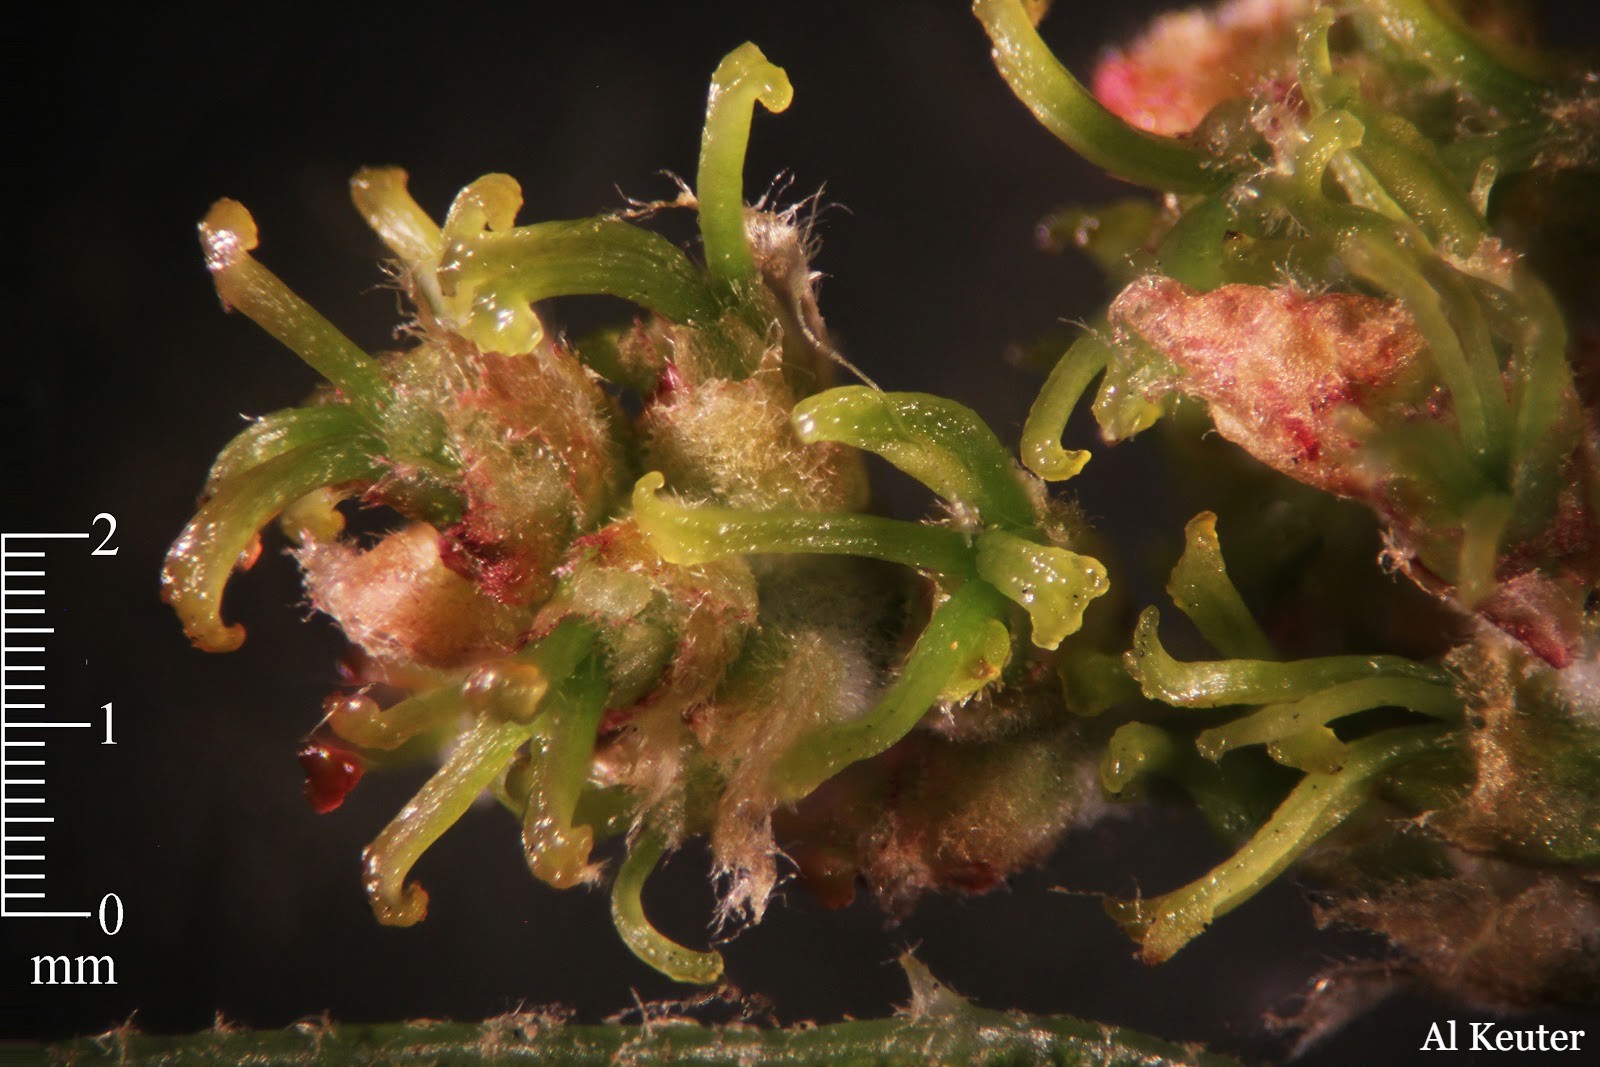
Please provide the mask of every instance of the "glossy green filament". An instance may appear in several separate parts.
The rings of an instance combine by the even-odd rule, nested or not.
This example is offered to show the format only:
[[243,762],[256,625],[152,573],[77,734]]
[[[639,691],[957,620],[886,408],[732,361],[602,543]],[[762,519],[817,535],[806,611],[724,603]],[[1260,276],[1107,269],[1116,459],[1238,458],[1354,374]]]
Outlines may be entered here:
[[406,171],[396,167],[362,168],[351,180],[351,197],[358,211],[387,247],[407,266],[436,263],[442,247],[441,227],[409,195]]
[[1493,350],[1465,349],[1451,324],[1442,297],[1418,267],[1414,254],[1389,238],[1366,227],[1349,230],[1339,248],[1352,274],[1402,301],[1417,323],[1452,397],[1463,443],[1487,478],[1499,482],[1504,476],[1505,452],[1509,437],[1507,397]]
[[1405,49],[1440,77],[1492,105],[1525,111],[1535,106],[1544,87],[1534,70],[1517,70],[1487,49],[1455,16],[1446,14],[1438,0],[1366,0],[1366,5],[1374,10],[1386,31]]
[[611,893],[611,911],[614,924],[624,943],[643,962],[675,981],[693,984],[712,984],[723,974],[723,960],[719,953],[692,950],[669,939],[651,924],[643,911],[642,892],[644,884],[659,862],[665,850],[665,840],[654,831],[645,829],[631,842],[626,858],[616,875]]
[[793,89],[784,70],[770,63],[756,45],[746,42],[727,55],[714,72],[708,99],[696,184],[700,227],[708,272],[721,286],[732,287],[752,278],[756,268],[745,228],[745,208],[743,196],[743,170],[754,109],[758,102],[771,112],[783,112],[792,101]]
[[289,505],[321,487],[374,482],[384,474],[383,465],[373,458],[379,446],[369,439],[340,437],[318,441],[282,452],[259,464],[236,473],[212,487],[210,495],[170,548],[162,574],[163,594],[176,611],[191,641],[206,651],[232,651],[244,641],[244,626],[224,624],[220,614],[224,589],[234,568],[244,560],[261,530]]
[[1039,35],[1021,0],[975,0],[973,8],[992,41],[994,62],[1012,90],[1046,128],[1084,158],[1124,180],[1164,191],[1200,193],[1226,184],[1229,176],[1201,148],[1179,140],[1157,136],[1133,127],[1105,108],[1058,60]]
[[415,298],[437,317],[447,317],[447,305],[440,290],[437,269],[443,244],[440,227],[416,202],[408,192],[406,171],[396,167],[362,168],[350,181],[351,200],[368,225],[398,258],[415,293]]
[[1202,199],[1183,212],[1162,241],[1158,251],[1158,261],[1164,274],[1194,289],[1210,291],[1230,281],[1226,269],[1225,256],[1228,235],[1238,221],[1225,196],[1219,195]]
[[1294,177],[1301,187],[1301,195],[1310,198],[1321,197],[1326,172],[1338,154],[1359,147],[1365,136],[1365,127],[1355,116],[1343,110],[1326,110],[1316,115],[1305,127],[1305,142],[1294,154]]
[[418,858],[460,819],[528,739],[531,728],[526,723],[501,719],[493,715],[480,715],[463,734],[445,762],[364,852],[365,889],[375,916],[384,925],[411,926],[426,916],[428,895],[420,885],[404,881]]
[[1006,603],[999,593],[982,581],[965,583],[935,610],[902,667],[900,675],[870,712],[858,719],[826,728],[803,739],[779,760],[773,772],[772,789],[780,801],[793,802],[802,799],[845,767],[882,752],[906,735],[946,690],[963,688],[962,678],[995,676],[1004,665],[985,658],[993,653],[990,623],[1005,616]]
[[1270,704],[1228,723],[1199,733],[1195,743],[1200,754],[1213,761],[1240,747],[1284,740],[1306,731],[1324,727],[1342,717],[1375,708],[1400,707],[1446,721],[1459,718],[1462,702],[1449,685],[1427,680],[1388,677],[1360,679],[1336,684],[1298,700]]
[[1178,742],[1171,733],[1156,726],[1139,722],[1130,722],[1119,726],[1108,742],[1099,764],[1099,776],[1102,784],[1109,793],[1116,795],[1125,793],[1148,775],[1168,773],[1180,763],[1182,756]]
[[1055,650],[1063,639],[1081,628],[1083,613],[1089,602],[1104,593],[1108,586],[1103,566],[1096,560],[1058,547],[1036,543],[1000,530],[990,530],[978,535],[977,572],[987,582],[1028,612],[1032,625],[1032,642],[1041,649]]
[[[1441,242],[1464,256],[1472,252],[1485,232],[1485,225],[1465,192],[1453,181],[1441,163],[1434,148],[1414,126],[1395,114],[1375,112],[1362,98],[1355,81],[1334,73],[1328,45],[1328,32],[1335,19],[1329,8],[1314,13],[1300,40],[1298,69],[1300,85],[1316,113],[1307,130],[1312,132],[1331,119],[1351,126],[1354,136],[1339,147],[1349,152],[1333,163],[1352,202],[1409,225],[1420,225],[1431,241]],[[1312,175],[1302,176],[1310,184]]]
[[1428,726],[1387,731],[1351,744],[1342,767],[1334,773],[1316,773],[1305,776],[1262,827],[1232,857],[1201,878],[1173,892],[1151,899],[1107,901],[1106,910],[1140,946],[1144,960],[1153,964],[1170,958],[1216,919],[1237,907],[1282,873],[1299,856],[1358,809],[1369,796],[1376,781],[1387,771],[1430,750],[1440,742],[1442,727]]
[[1091,454],[1086,450],[1067,450],[1061,446],[1061,437],[1072,414],[1086,389],[1105,369],[1112,356],[1110,348],[1094,334],[1086,333],[1078,338],[1056,364],[1029,411],[1021,436],[1020,452],[1025,465],[1037,476],[1047,481],[1063,481],[1076,476],[1089,461]]
[[[1369,169],[1365,157],[1352,152],[1366,141],[1369,130],[1360,115],[1370,117],[1351,78],[1334,73],[1328,39],[1335,17],[1331,10],[1323,7],[1312,14],[1301,32],[1297,70],[1299,85],[1314,115],[1306,130],[1312,143],[1331,134],[1338,142],[1312,176],[1303,172],[1299,179],[1306,195],[1321,195],[1324,169],[1332,168],[1351,203],[1385,217],[1422,237],[1412,218]],[[1302,171],[1315,150],[1310,143],[1297,153],[1296,164]]]
[[1499,586],[1495,572],[1502,536],[1514,512],[1515,504],[1509,496],[1487,495],[1473,502],[1462,518],[1462,532],[1458,566],[1456,576],[1457,596],[1464,608],[1472,610],[1493,594]]
[[[376,918],[385,925],[410,926],[425,918],[428,898],[421,886],[404,882],[417,859],[442,836],[495,781],[539,727],[535,719],[553,688],[565,686],[595,642],[596,630],[590,623],[568,620],[539,642],[530,643],[504,666],[487,667],[475,673],[461,692],[463,711],[470,707],[477,713],[442,766],[364,852],[365,888]],[[589,675],[580,675],[575,686],[576,700],[589,701],[594,687]]]
[[1297,81],[1301,94],[1314,113],[1342,107],[1356,97],[1356,87],[1348,77],[1335,73],[1329,45],[1329,32],[1337,17],[1328,8],[1319,8],[1311,13],[1300,25],[1296,69]]
[[718,306],[701,275],[680,249],[659,235],[617,218],[595,218],[541,223],[447,242],[439,270],[440,289],[455,311],[461,331],[485,349],[514,355],[531,351],[544,335],[530,304],[540,300],[566,295],[605,294],[628,300],[676,322],[709,321],[718,315]]
[[1359,155],[1364,164],[1411,219],[1415,220],[1438,246],[1464,256],[1472,254],[1488,231],[1465,191],[1452,180],[1420,133],[1396,116],[1386,115],[1373,117]]
[[1138,701],[1142,695],[1137,684],[1125,671],[1121,655],[1098,651],[1082,646],[1068,649],[1058,662],[1057,672],[1066,709],[1074,715],[1093,717],[1119,705]]
[[1216,514],[1202,511],[1185,526],[1185,548],[1168,581],[1167,592],[1208,642],[1227,656],[1247,659],[1276,660],[1277,652],[1245,604],[1227,573],[1216,531]]
[[248,210],[236,201],[225,199],[215,203],[199,226],[202,248],[219,295],[228,307],[241,311],[296,354],[339,390],[348,401],[370,414],[382,409],[391,400],[392,390],[379,365],[249,254],[259,245],[258,229]]
[[1573,431],[1560,427],[1567,418],[1577,422],[1572,372],[1566,356],[1568,333],[1563,315],[1546,286],[1525,270],[1514,275],[1513,294],[1521,312],[1522,334],[1514,360],[1515,376],[1513,383],[1514,417],[1511,482],[1518,505],[1515,521],[1539,525],[1549,520],[1562,485],[1560,467],[1571,447]]
[[438,686],[408,697],[384,709],[365,695],[339,701],[329,710],[326,720],[328,726],[340,738],[368,751],[393,751],[415,738],[449,726],[462,714],[466,706],[465,690],[469,682],[465,680],[454,684]]
[[1409,479],[1425,484],[1430,497],[1438,499],[1443,507],[1456,514],[1472,500],[1495,492],[1494,485],[1461,447],[1452,427],[1438,422],[1412,422],[1384,428],[1373,436],[1370,444],[1374,457],[1387,469]]
[[368,425],[349,405],[331,404],[322,406],[284,409],[253,420],[248,427],[233,438],[216,458],[208,475],[204,495],[208,496],[229,480],[250,469],[286,453],[309,444],[359,436]]
[[1184,662],[1173,659],[1159,642],[1159,612],[1153,607],[1142,612],[1134,638],[1134,648],[1126,655],[1126,664],[1147,697],[1177,706],[1206,708],[1237,704],[1259,704],[1298,699],[1339,683],[1365,678],[1414,679],[1448,685],[1451,677],[1441,669],[1393,655],[1324,657],[1288,662],[1242,659]]
[[1282,765],[1309,773],[1331,774],[1341,769],[1349,757],[1349,746],[1343,742],[1331,728],[1324,726],[1314,726],[1307,729],[1270,742],[1266,748],[1272,759]]
[[756,553],[791,553],[849,555],[880,559],[944,575],[964,577],[976,575],[976,563],[967,539],[956,531],[857,513],[824,513],[796,510],[759,511],[708,506],[688,508],[659,494],[665,478],[657,471],[640,478],[633,495],[634,517],[661,557],[672,564],[696,565],[729,556]]
[[1130,347],[1136,347],[1137,359],[1112,359],[1107,366],[1091,410],[1105,440],[1112,443],[1129,439],[1150,428],[1167,413],[1166,405],[1148,400],[1137,371],[1142,361],[1163,358],[1134,334],[1129,339]]
[[1016,474],[1015,466],[993,432],[971,408],[943,398],[921,393],[888,393],[860,385],[827,390],[796,405],[792,420],[800,439],[808,444],[820,441],[839,442],[877,454],[925,485],[955,506],[990,524],[1025,529],[1034,525],[1033,507]]
[[559,890],[582,884],[590,878],[589,859],[595,832],[588,825],[575,825],[574,816],[588,776],[597,733],[608,695],[607,680],[597,661],[591,660],[585,670],[545,701],[546,707],[536,722],[530,745],[529,784],[522,830],[523,849],[534,876]]

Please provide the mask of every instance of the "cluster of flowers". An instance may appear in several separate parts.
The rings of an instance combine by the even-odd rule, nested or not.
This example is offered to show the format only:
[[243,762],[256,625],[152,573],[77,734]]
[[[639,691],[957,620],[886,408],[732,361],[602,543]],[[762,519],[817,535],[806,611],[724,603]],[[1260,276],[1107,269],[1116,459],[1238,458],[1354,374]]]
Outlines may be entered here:
[[[439,224],[410,198],[400,170],[365,170],[352,181],[356,205],[394,256],[394,280],[415,310],[405,349],[372,358],[257,263],[255,225],[240,204],[219,201],[200,228],[218,293],[313,365],[330,383],[304,406],[259,418],[217,458],[199,512],[170,552],[164,588],[196,645],[226,651],[244,635],[220,616],[222,589],[275,519],[293,541],[312,604],[344,629],[359,662],[302,754],[317,807],[334,808],[365,767],[442,756],[441,767],[367,850],[367,891],[379,920],[404,926],[424,917],[427,895],[407,876],[418,857],[487,789],[518,821],[530,871],[560,889],[597,881],[602,840],[627,838],[611,887],[616,928],[638,957],[680,981],[715,981],[721,959],[668,941],[644,919],[639,890],[665,850],[708,836],[726,922],[759,920],[779,879],[780,848],[825,900],[847,901],[861,878],[895,911],[931,888],[985,889],[1046,854],[1064,832],[1153,781],[1176,784],[1239,849],[1217,869],[1166,896],[1107,904],[1152,962],[1164,959],[1301,859],[1328,889],[1326,914],[1389,934],[1425,981],[1481,1003],[1526,1003],[1600,994],[1600,693],[1590,601],[1600,576],[1600,485],[1593,421],[1576,384],[1562,303],[1508,238],[1541,225],[1516,188],[1595,165],[1597,105],[1584,80],[1508,42],[1513,15],[1472,28],[1424,0],[1236,0],[1214,12],[1167,16],[1081,86],[1038,37],[1039,4],[976,0],[1000,73],[1046,127],[1093,163],[1166,197],[1058,215],[1049,226],[1102,263],[1122,290],[1055,366],[1023,430],[1019,466],[976,414],[949,399],[829,383],[840,366],[814,299],[808,232],[798,214],[744,204],[742,162],[754,107],[786,108],[790,83],[752,44],[732,52],[714,74],[694,192],[614,216],[516,226],[520,189],[504,174],[469,184]],[[1210,511],[1191,522],[1168,592],[1220,658],[1179,661],[1162,646],[1155,608],[1119,625],[1107,578],[1076,510],[1045,492],[1089,461],[1060,443],[1069,416],[1098,379],[1092,411],[1108,443],[1165,423],[1183,437],[1200,422],[1241,448],[1203,471],[1222,511],[1232,483],[1264,477],[1303,520],[1336,496],[1362,504],[1385,533],[1384,563],[1443,604],[1415,659],[1358,646],[1365,603],[1318,604],[1343,646],[1288,659],[1263,558],[1229,575]],[[929,487],[944,508],[920,524],[868,513],[861,454],[873,453]],[[639,318],[570,343],[547,329],[536,303],[593,292],[632,301]],[[639,223],[671,208],[698,213],[702,262]],[[342,534],[351,503],[388,507],[394,528],[365,547]],[[1285,519],[1247,508],[1226,519],[1244,537]]]

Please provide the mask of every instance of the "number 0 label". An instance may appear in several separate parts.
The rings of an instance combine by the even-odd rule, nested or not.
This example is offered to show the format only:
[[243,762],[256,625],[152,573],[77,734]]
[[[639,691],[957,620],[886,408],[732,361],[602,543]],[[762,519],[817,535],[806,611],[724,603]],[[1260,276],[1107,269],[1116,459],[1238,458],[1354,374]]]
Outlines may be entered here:
[[109,893],[101,898],[98,909],[98,922],[103,932],[108,935],[116,935],[122,927],[124,919],[124,906],[118,895],[114,893]]

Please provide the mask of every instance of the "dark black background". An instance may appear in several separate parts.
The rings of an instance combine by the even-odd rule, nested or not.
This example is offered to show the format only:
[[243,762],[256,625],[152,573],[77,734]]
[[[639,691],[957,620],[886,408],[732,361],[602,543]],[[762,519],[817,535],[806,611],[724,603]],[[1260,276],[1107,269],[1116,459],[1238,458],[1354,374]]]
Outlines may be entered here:
[[[503,813],[473,812],[416,869],[433,896],[429,920],[410,931],[378,927],[360,892],[359,853],[426,772],[369,778],[335,815],[310,813],[293,753],[333,681],[338,638],[298,610],[293,569],[272,551],[231,589],[227,615],[251,629],[243,650],[217,658],[191,650],[156,592],[160,557],[189,514],[209,460],[241,420],[298,401],[313,375],[244,318],[220,313],[192,229],[213,198],[240,198],[261,224],[261,259],[369,351],[389,345],[397,308],[374,263],[380,249],[347,203],[347,177],[362,164],[405,165],[418,201],[437,214],[472,177],[501,169],[522,180],[526,220],[573,217],[673,190],[660,169],[693,176],[707,77],[725,51],[751,38],[791,74],[797,99],[785,115],[758,117],[747,172],[752,196],[779,171],[793,174],[792,197],[824,187],[822,305],[844,349],[886,388],[919,388],[965,399],[1012,440],[1040,379],[1006,362],[1008,346],[1094,309],[1104,289],[1086,262],[1037,253],[1033,225],[1048,208],[1121,191],[1041,131],[992,72],[983,35],[960,1],[804,3],[595,5],[529,3],[445,8],[232,5],[182,20],[137,9],[76,6],[3,46],[13,87],[6,108],[4,495],[1,530],[86,530],[97,511],[119,518],[118,558],[52,562],[52,616],[63,624],[51,698],[87,712],[114,699],[120,728],[115,749],[80,738],[51,750],[51,902],[80,909],[114,890],[127,905],[124,931],[108,939],[87,922],[0,920],[0,1033],[43,1038],[98,1031],[130,1017],[149,1030],[193,1029],[226,1018],[271,1027],[329,1010],[337,1020],[483,1016],[527,1005],[566,1003],[591,1019],[679,991],[633,960],[613,934],[603,893],[551,892],[529,878]],[[756,929],[724,947],[731,979],[789,1021],[882,1015],[905,994],[892,958],[908,944],[942,977],[987,1006],[1074,1013],[1263,1058],[1282,1050],[1257,1025],[1323,966],[1363,948],[1361,941],[1316,934],[1296,888],[1278,884],[1158,970],[1142,967],[1091,897],[1049,890],[1165,890],[1205,870],[1222,852],[1186,814],[1112,819],[1070,838],[1049,865],[982,899],[935,898],[895,930],[867,903],[828,913],[796,890]],[[1175,544],[1182,520],[1132,446],[1073,483],[1093,518],[1110,518],[1134,553]],[[1406,1061],[1448,1008],[1405,999],[1364,1018],[1307,1062]],[[1087,72],[1101,44],[1132,33],[1156,3],[1061,4],[1046,34],[1073,68]],[[704,855],[689,849],[652,881],[650,904],[663,928],[694,945],[709,912]],[[114,953],[116,987],[31,987],[34,953]],[[1582,40],[1593,21],[1578,2],[1554,6],[1562,38]]]

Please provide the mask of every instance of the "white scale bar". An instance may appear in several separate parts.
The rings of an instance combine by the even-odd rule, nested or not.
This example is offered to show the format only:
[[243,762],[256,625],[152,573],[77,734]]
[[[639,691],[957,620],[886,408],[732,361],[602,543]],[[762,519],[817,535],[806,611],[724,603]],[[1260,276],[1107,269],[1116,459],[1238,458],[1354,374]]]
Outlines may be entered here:
[[[29,843],[43,846],[44,836],[33,834],[13,834],[8,831],[22,824],[53,824],[54,818],[47,816],[14,816],[8,812],[13,806],[43,804],[44,799],[8,795],[13,788],[45,785],[44,779],[10,779],[0,770],[0,868],[9,868],[12,863],[43,862],[44,854],[12,855],[5,845]],[[10,658],[19,654],[44,654],[44,646],[9,647],[10,634],[52,635],[55,627],[0,625],[0,694],[18,691],[43,691],[44,684],[10,683],[11,671],[45,671],[44,665],[15,664]],[[15,892],[10,889],[12,880],[43,881],[45,874],[15,872],[5,869],[0,877],[0,918],[90,918],[90,912],[13,909],[12,901],[43,900],[43,892]],[[13,607],[13,597],[45,596],[45,589],[19,589],[10,587],[10,579],[44,579],[46,571],[0,563],[0,619],[10,622],[9,616],[46,614],[43,607]],[[44,740],[12,740],[7,734],[14,729],[88,728],[93,724],[69,722],[10,722],[5,713],[15,710],[44,710],[43,703],[13,703],[0,695],[0,749],[44,746]],[[11,540],[82,540],[92,536],[86,532],[0,534],[0,560],[45,559],[44,550],[12,550]],[[45,760],[4,759],[0,766],[44,766]]]

